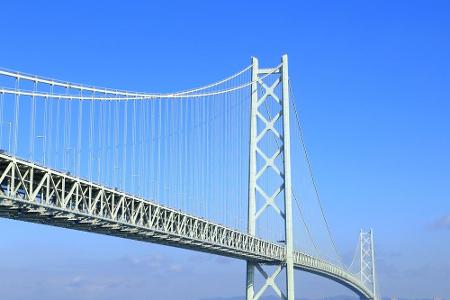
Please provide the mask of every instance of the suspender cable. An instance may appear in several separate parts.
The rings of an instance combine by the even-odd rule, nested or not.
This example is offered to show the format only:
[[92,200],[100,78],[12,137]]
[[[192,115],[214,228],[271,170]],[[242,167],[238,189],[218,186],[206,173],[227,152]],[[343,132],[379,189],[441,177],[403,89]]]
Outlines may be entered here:
[[[31,104],[30,113],[30,122],[29,151],[29,160],[33,162],[34,154],[35,131],[36,107],[36,100],[34,95],[33,94],[30,104]],[[33,91],[37,91],[37,82],[35,81],[33,85]]]
[[[51,162],[52,164],[51,158],[53,138],[53,129],[55,100],[46,98],[46,100],[49,104],[48,124],[48,128],[45,139],[46,141],[46,154],[48,158],[48,160],[46,159],[51,166]],[[52,88],[54,87],[50,86],[50,90],[54,89]]]
[[3,107],[4,99],[4,93],[0,93],[0,149],[3,149],[3,139],[4,121],[4,105]]
[[[20,103],[19,94],[16,94],[15,99],[15,104],[14,123],[14,130],[13,145],[13,149],[12,151],[14,155],[17,155],[17,144],[18,132],[19,128],[18,127],[19,121]],[[18,81],[21,79],[17,78],[16,77],[15,86],[15,90],[18,91],[20,82]]]
[[[78,122],[77,145],[76,172],[77,176],[81,177],[81,157],[82,137],[82,131],[83,111],[83,101],[79,99],[78,105],[79,103],[78,112]],[[82,90],[80,90],[80,97],[82,97]]]
[[101,163],[102,151],[101,147],[102,143],[102,137],[103,117],[103,103],[98,103],[98,115],[99,113],[98,122],[98,136],[96,145],[97,151],[97,173],[97,182],[100,183],[100,175]]
[[126,189],[126,184],[127,164],[127,149],[128,129],[128,105],[129,101],[125,101],[124,106],[124,112],[123,133],[123,148],[122,169],[122,190],[125,191]]
[[140,182],[139,180],[140,187],[140,191],[141,197],[146,198],[145,192],[146,190],[145,182],[146,180],[145,174],[146,174],[145,168],[146,164],[146,156],[150,153],[145,153],[146,140],[145,137],[148,119],[146,107],[148,101],[142,101],[141,104],[141,118],[142,120],[140,125],[141,127],[140,134],[141,132],[141,143],[140,152],[141,150],[140,159],[141,163],[140,164]]
[[[68,127],[70,127],[70,116],[68,110],[68,106],[71,101],[64,101],[64,118],[63,125],[64,123],[63,138],[63,147],[62,151],[63,161],[63,169],[66,173],[67,170],[66,165],[66,159],[68,147],[67,144],[67,135]],[[68,93],[68,89],[66,86],[65,92],[66,90],[66,96]]]
[[[89,151],[88,172],[88,177],[90,181],[92,181],[92,177],[93,159],[93,144],[94,124],[94,100],[91,100],[90,103],[89,125],[89,139],[88,143],[89,143],[88,149]],[[94,93],[92,93],[92,96],[94,96]]]
[[44,114],[42,139],[42,152],[43,158],[42,156],[43,161],[43,165],[47,164],[46,163],[46,155],[47,143],[48,131],[47,133],[48,127],[48,99],[46,96],[44,99],[44,110],[45,108]]
[[162,115],[162,104],[161,99],[158,99],[158,118],[157,145],[157,158],[156,163],[157,165],[155,177],[155,197],[160,201],[161,201],[160,192],[160,187],[159,182],[160,178],[161,160],[161,135]]
[[136,182],[135,176],[136,178],[136,172],[135,168],[136,164],[136,100],[133,100],[133,104],[132,113],[133,114],[132,121],[132,154],[131,165],[131,169],[132,175],[131,173],[132,187],[133,193],[136,194],[136,185],[135,180]]
[[183,201],[182,184],[182,160],[184,155],[182,151],[182,135],[184,134],[182,110],[183,108],[182,102],[178,102],[177,108],[178,112],[177,124],[178,124],[177,144],[178,166],[178,171],[177,169],[178,177],[177,190],[179,201],[180,209],[184,211]]

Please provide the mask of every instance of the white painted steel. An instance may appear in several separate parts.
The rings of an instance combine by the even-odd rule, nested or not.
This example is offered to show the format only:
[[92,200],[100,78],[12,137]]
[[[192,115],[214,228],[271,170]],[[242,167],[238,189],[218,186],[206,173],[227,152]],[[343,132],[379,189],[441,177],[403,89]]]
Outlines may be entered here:
[[[281,299],[294,300],[294,268],[327,277],[348,287],[364,298],[376,299],[375,262],[372,231],[360,234],[361,250],[361,278],[322,259],[294,250],[293,235],[289,112],[288,57],[283,55],[281,64],[274,68],[259,68],[258,60],[253,57],[251,66],[223,80],[198,88],[170,94],[151,94],[92,87],[8,71],[0,70],[0,75],[12,78],[16,83],[15,88],[0,87],[0,95],[12,94],[17,101],[22,96],[38,97],[81,101],[86,100],[110,101],[115,100],[136,100],[190,98],[210,96],[228,93],[247,87],[251,88],[248,210],[248,231],[244,233],[210,221],[113,189],[8,155],[0,153],[0,217],[39,223],[151,242],[242,259],[247,261],[246,291],[248,300],[258,300],[270,286]],[[267,208],[273,208],[284,222],[285,246],[257,237],[256,222]],[[283,181],[274,191],[267,191],[257,182],[267,169],[272,169]],[[238,86],[209,90],[244,73],[251,68],[253,77]],[[278,143],[275,153],[268,155],[259,144],[270,131]],[[265,117],[259,109],[270,97],[282,107],[272,116]],[[286,290],[280,289],[274,280],[284,268],[286,272]],[[264,278],[264,285],[256,292],[254,286],[256,269]],[[13,149],[12,153],[16,153],[17,144],[18,112],[15,112]],[[54,86],[78,91],[78,95],[53,93]],[[34,83],[33,92],[19,87],[19,80]],[[282,192],[284,197],[284,210],[274,201]],[[37,90],[38,84],[52,87],[50,92]],[[277,266],[271,275],[263,268],[267,265]],[[256,204],[258,195],[265,203],[257,209]],[[270,76],[276,79],[270,85],[263,80]],[[257,167],[257,156],[263,159],[262,167]],[[275,162],[278,157],[283,157],[283,163],[278,166]],[[282,118],[282,130],[274,125]],[[262,129],[258,129],[258,120],[262,122]],[[281,84],[281,94],[275,91]],[[93,94],[83,95],[83,90]],[[257,95],[260,87],[263,95]],[[78,126],[80,131],[81,121],[80,115]],[[81,134],[77,143],[81,145]],[[10,137],[12,126],[9,122]],[[30,153],[35,148],[31,144]],[[34,127],[29,131],[34,132]]]
[[[285,260],[285,247],[191,215],[106,187],[54,170],[7,155],[0,153],[0,217],[50,225],[144,241],[184,248],[247,260],[257,263],[273,264],[278,265]],[[350,288],[362,297],[369,299],[373,298],[372,290],[363,285],[359,278],[343,269],[319,258],[295,250],[293,259],[295,268],[329,278]]]
[[374,297],[374,299],[378,299],[376,282],[375,261],[375,257],[373,237],[373,231],[371,230],[365,232],[361,229],[360,236],[360,249],[361,253],[360,260],[360,277],[361,283],[371,290]]
[[283,128],[283,146],[284,168],[284,194],[285,216],[286,253],[286,276],[287,298],[289,300],[295,300],[294,285],[294,266],[293,255],[294,249],[292,217],[292,194],[291,171],[290,139],[289,102],[289,89],[288,66],[288,57],[286,54],[282,56],[282,83],[281,81],[282,86]]
[[[249,172],[248,185],[249,189],[248,194],[248,226],[247,230],[248,234],[254,236],[256,233],[256,195],[255,191],[256,187],[256,150],[257,128],[257,113],[258,91],[257,87],[258,71],[259,67],[257,58],[253,57],[252,60],[252,76],[250,118],[250,135],[249,158]],[[247,299],[254,299],[255,264],[251,261],[247,261],[246,288],[246,295]]]

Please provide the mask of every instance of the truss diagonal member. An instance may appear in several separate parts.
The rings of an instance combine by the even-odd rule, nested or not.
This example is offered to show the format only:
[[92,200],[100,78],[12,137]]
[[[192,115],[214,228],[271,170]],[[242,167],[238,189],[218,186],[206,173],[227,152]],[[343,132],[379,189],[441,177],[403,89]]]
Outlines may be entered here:
[[275,271],[269,276],[266,271],[262,268],[260,264],[255,265],[257,269],[265,279],[265,283],[264,284],[261,288],[256,294],[254,298],[254,300],[258,300],[269,286],[271,286],[274,291],[277,295],[279,297],[282,299],[286,299],[286,297],[282,291],[280,290],[275,281],[276,278],[283,268],[281,265],[277,267]]
[[267,157],[265,153],[258,147],[256,147],[256,150],[259,155],[263,158],[265,162],[264,166],[260,169],[256,175],[256,180],[258,180],[262,175],[267,168],[270,167],[273,169],[278,176],[283,177],[283,172],[281,172],[275,164],[275,159],[280,155],[283,150],[283,146],[281,146],[272,156],[271,158]]
[[[2,173],[2,175],[0,177],[0,183],[2,183],[6,177],[10,174],[10,170],[14,167],[12,162],[10,162],[7,166]],[[6,194],[3,191],[2,189],[2,194]],[[9,189],[8,191],[10,192]]]
[[282,212],[275,202],[275,198],[280,194],[284,187],[282,184],[280,187],[271,195],[273,196],[268,196],[257,184],[256,186],[256,190],[262,195],[265,200],[265,204],[259,209],[255,217],[257,219],[269,205],[272,206],[275,211],[283,218],[285,218],[284,212]]
[[265,92],[263,96],[259,99],[257,103],[257,107],[258,107],[266,100],[268,96],[272,96],[277,103],[281,103],[280,99],[279,98],[275,93],[274,91],[275,89],[281,81],[281,79],[279,76],[271,86],[267,86],[263,81],[262,79],[258,78],[258,82],[265,90]]
[[282,113],[280,110],[272,119],[268,120],[258,111],[257,116],[262,120],[265,125],[265,128],[261,131],[257,137],[257,142],[259,142],[262,138],[269,130],[273,132],[273,133],[278,139],[282,140],[282,135],[278,132],[274,126],[277,120],[281,117]]

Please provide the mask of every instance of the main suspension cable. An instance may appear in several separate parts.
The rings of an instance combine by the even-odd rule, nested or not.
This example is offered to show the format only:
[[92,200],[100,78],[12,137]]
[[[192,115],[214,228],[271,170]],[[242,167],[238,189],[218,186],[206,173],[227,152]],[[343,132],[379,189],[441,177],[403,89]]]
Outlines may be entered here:
[[299,119],[299,115],[295,103],[295,97],[292,90],[292,85],[289,79],[289,89],[292,96],[292,101],[291,101],[294,111],[297,126],[300,138],[300,140],[305,157],[308,167],[308,171],[312,182],[316,197],[321,213],[322,217],[324,220],[328,234],[332,244],[334,250],[340,263],[343,264],[343,260],[338,250],[334,239],[327,219],[325,215],[324,209],[321,201],[316,182],[315,178],[313,174],[312,167],[304,140],[302,128]]
[[[347,268],[348,271],[351,272],[351,269],[356,261],[356,256],[357,258],[360,247],[360,244],[358,239],[358,242],[355,248],[353,256],[352,261],[348,267]],[[358,272],[354,273],[352,274],[358,274]]]
[[[314,248],[319,256],[320,256],[320,252],[313,238],[309,227],[304,216],[299,202],[295,194],[293,187],[291,192],[293,196],[301,218],[307,232],[309,238]],[[269,110],[267,104],[267,102],[264,102],[264,104],[265,108],[270,120],[272,120],[272,115]],[[271,135],[276,144],[279,149],[280,147],[279,140],[273,135]]]
[[306,220],[305,218],[299,202],[293,191],[292,190],[292,195],[296,203],[300,216],[301,219],[305,227],[310,240],[316,252],[319,257],[321,256],[321,254],[318,247],[313,238],[310,230],[308,224],[307,226]]
[[[98,100],[102,101],[123,100],[148,100],[150,99],[154,100],[159,98],[176,99],[183,99],[209,97],[228,93],[248,87],[256,82],[252,81],[228,89],[206,92],[197,94],[190,91],[164,94],[152,94],[128,92],[120,92],[116,90],[105,89],[101,90],[94,88],[90,88],[78,85],[68,84],[60,84],[67,89],[71,89],[103,93],[104,97],[81,96],[58,94],[52,94],[41,92],[35,92],[22,89],[18,89],[0,88],[0,93],[11,94],[18,96],[44,97],[71,100]],[[42,80],[28,76],[23,76],[9,72],[7,72],[0,70],[0,75],[5,75],[19,79],[25,78],[27,80],[35,80],[38,82],[57,85],[54,81]],[[219,83],[215,83],[204,87],[195,89],[193,90],[198,91],[213,87]],[[276,71],[279,67],[279,66],[259,79],[262,80]]]

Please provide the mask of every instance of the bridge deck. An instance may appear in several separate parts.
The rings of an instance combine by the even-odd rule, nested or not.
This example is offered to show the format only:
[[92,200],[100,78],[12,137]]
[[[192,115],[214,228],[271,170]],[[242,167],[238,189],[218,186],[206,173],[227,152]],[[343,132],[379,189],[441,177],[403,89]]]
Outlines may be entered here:
[[[285,261],[285,250],[284,246],[240,232],[156,203],[139,198],[78,178],[4,154],[0,154],[0,217],[8,218],[115,236],[184,248],[268,264]],[[373,298],[370,290],[360,282],[359,278],[341,268],[321,259],[296,251],[294,255],[295,267],[299,269],[332,279],[348,287],[364,298]]]

